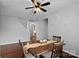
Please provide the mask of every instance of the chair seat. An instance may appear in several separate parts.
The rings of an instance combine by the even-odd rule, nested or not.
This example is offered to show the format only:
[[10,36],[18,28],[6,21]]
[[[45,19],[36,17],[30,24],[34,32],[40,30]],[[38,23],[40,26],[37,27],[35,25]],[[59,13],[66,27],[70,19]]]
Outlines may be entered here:
[[46,58],[51,58],[52,51],[51,53],[51,51],[49,52],[43,53],[42,56]]

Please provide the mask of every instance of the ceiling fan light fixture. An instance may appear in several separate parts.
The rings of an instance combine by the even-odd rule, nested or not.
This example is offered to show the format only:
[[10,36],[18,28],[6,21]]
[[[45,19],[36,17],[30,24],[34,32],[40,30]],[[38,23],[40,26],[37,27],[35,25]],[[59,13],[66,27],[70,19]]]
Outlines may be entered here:
[[34,9],[36,10],[34,11],[38,12],[41,11],[39,7]]
[[41,4],[41,2],[37,0],[31,0],[34,5],[34,7],[28,7],[24,9],[29,9],[34,8],[34,14],[37,12],[41,11],[46,12],[48,11],[42,7],[45,6],[50,5],[50,2],[48,2]]

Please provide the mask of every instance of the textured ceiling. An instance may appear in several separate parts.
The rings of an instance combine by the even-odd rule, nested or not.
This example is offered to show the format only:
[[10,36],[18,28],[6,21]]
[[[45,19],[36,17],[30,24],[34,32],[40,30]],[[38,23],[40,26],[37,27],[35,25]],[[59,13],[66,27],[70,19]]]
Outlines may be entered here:
[[21,17],[21,18],[34,20],[39,19],[37,20],[42,19],[46,17],[48,16],[46,15],[50,15],[53,14],[62,9],[71,5],[79,2],[79,0],[38,0],[41,1],[43,3],[47,1],[50,1],[51,5],[43,7],[48,10],[47,11],[46,13],[42,12],[42,11],[36,14],[33,14],[34,9],[25,10],[25,7],[32,6],[33,6],[32,2],[29,0],[0,0],[0,15],[12,16],[17,17]]

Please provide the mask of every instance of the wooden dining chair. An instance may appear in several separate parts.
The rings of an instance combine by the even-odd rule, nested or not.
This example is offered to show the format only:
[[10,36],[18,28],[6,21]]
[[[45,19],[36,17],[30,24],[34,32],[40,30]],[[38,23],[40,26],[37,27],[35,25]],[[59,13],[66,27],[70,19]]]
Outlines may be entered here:
[[26,58],[35,58],[32,54],[28,53],[25,53],[24,48],[23,50],[23,46],[27,44],[27,42],[21,42],[19,39],[19,43],[21,47],[23,53],[23,57]]
[[[49,52],[46,53],[41,56],[44,56],[46,58],[52,58],[50,57],[54,58],[56,56],[53,56],[54,49],[54,45],[53,44],[53,49]],[[56,36],[54,35],[52,40],[59,42],[61,41],[61,36]],[[52,48],[51,46],[49,49]]]
[[54,48],[52,52],[52,56],[55,57],[63,58],[62,57],[63,45],[63,43],[65,42],[61,41],[63,42],[54,43]]

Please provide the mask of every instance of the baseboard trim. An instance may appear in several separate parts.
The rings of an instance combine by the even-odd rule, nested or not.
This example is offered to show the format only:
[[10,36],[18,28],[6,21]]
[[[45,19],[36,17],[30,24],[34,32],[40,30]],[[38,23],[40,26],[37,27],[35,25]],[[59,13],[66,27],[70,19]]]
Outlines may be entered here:
[[67,50],[63,50],[63,51],[68,53],[79,58],[79,55],[76,54],[68,51]]

